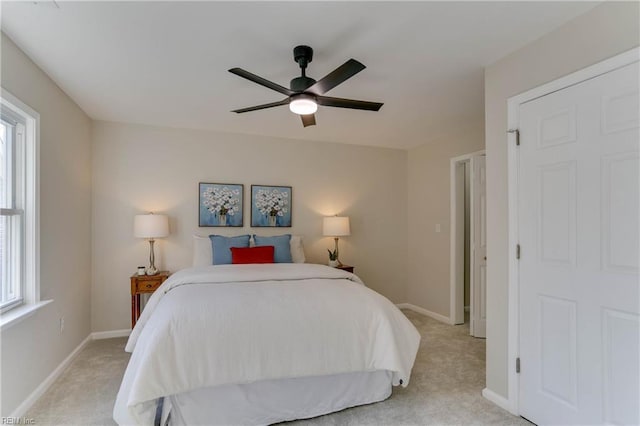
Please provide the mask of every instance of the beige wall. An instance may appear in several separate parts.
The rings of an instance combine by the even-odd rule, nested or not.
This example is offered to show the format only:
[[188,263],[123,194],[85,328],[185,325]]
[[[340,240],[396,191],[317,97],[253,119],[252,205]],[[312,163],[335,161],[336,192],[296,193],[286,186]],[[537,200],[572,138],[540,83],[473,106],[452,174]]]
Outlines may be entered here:
[[[408,302],[435,313],[448,317],[450,304],[449,262],[450,248],[450,159],[455,157],[484,149],[484,123],[480,121],[466,125],[448,137],[435,140],[422,146],[408,150],[408,225],[409,229],[408,242],[408,277],[407,298]],[[441,233],[435,233],[435,224],[441,224]]]
[[640,44],[639,19],[639,4],[635,2],[620,3],[606,2],[520,50],[487,67],[485,74],[485,96],[487,171],[488,294],[487,299],[487,388],[507,398],[507,342],[508,320],[507,262],[508,258],[507,163],[507,102],[508,98],[632,48]]
[[[290,233],[303,235],[306,254],[310,262],[327,263],[327,248],[333,247],[333,239],[321,237],[323,215],[343,214],[351,217],[352,236],[340,239],[341,261],[356,266],[356,272],[372,288],[396,302],[405,302],[407,235],[407,152],[399,150],[313,142],[100,122],[95,122],[93,128],[93,261],[92,326],[94,331],[125,329],[130,327],[130,297],[128,279],[138,265],[145,264],[148,258],[148,243],[132,236],[133,215],[150,210],[168,214],[171,220],[171,236],[156,243],[159,266],[174,271],[191,265],[192,256],[192,235],[256,233],[267,235]],[[198,184],[202,182],[240,183],[245,185],[245,228],[198,228]],[[289,185],[293,187],[293,228],[250,228],[248,199],[251,184]]]
[[[1,58],[1,83],[4,88],[40,114],[40,209],[41,299],[54,299],[51,304],[2,333],[1,366],[1,416],[7,416],[90,334],[91,226],[90,119],[74,102],[7,37],[2,33]],[[65,330],[60,334],[59,319],[65,317]]]

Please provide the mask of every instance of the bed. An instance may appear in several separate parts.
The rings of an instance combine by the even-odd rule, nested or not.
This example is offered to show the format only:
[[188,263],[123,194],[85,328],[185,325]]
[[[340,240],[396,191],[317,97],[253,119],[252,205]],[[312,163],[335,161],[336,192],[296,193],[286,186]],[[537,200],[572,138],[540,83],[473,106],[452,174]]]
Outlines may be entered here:
[[129,339],[126,350],[132,353],[114,406],[114,418],[119,425],[166,423],[174,425],[217,424],[267,424],[316,416],[358,405],[381,401],[390,396],[392,385],[408,386],[420,339],[419,333],[399,309],[383,296],[368,288],[353,274],[323,265],[296,263],[277,264],[231,265],[213,265],[188,268],[175,273],[152,295]]

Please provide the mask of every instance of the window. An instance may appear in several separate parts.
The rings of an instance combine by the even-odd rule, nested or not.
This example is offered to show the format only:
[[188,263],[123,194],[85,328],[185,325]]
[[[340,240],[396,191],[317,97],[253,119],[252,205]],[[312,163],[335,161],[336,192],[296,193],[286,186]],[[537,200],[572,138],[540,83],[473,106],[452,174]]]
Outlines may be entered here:
[[24,122],[19,122],[7,111],[3,110],[0,122],[0,281],[2,288],[2,292],[0,296],[0,309],[4,311],[14,306],[22,303],[24,291],[23,273],[24,209],[24,159],[23,150]]
[[34,303],[39,301],[38,281],[37,228],[37,135],[37,115],[26,106],[3,91],[1,100],[0,119],[0,293],[0,314],[26,303]]

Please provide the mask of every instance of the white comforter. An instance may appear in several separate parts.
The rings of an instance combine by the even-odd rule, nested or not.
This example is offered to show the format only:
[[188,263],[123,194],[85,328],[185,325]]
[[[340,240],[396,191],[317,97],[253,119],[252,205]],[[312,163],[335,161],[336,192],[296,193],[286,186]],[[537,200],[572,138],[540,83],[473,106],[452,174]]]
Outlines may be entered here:
[[129,339],[126,350],[132,353],[114,408],[114,419],[120,424],[153,424],[157,398],[215,385],[247,383],[261,380],[334,374],[361,371],[388,370],[393,372],[393,384],[407,386],[420,339],[419,333],[403,314],[386,298],[364,286],[355,275],[322,265],[302,264],[271,264],[267,265],[224,265],[190,268],[175,273],[152,295]]

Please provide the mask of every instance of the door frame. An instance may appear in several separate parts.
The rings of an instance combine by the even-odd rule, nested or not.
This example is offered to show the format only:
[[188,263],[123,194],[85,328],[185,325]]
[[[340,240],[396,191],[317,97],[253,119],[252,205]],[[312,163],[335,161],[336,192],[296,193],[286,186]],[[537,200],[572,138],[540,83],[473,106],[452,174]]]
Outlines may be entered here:
[[516,370],[516,360],[519,356],[519,285],[519,265],[516,256],[516,247],[519,240],[518,233],[519,151],[516,145],[516,133],[508,131],[517,129],[519,124],[519,105],[610,72],[640,60],[640,46],[584,68],[580,70],[507,99],[507,137],[508,221],[508,345],[507,349],[508,359],[508,406],[502,408],[507,408],[512,414],[519,415],[519,376]]
[[[461,259],[458,252],[458,240],[460,237],[460,231],[457,217],[459,213],[459,209],[464,207],[458,206],[457,197],[457,192],[459,183],[456,170],[460,163],[471,163],[471,158],[478,156],[485,155],[485,150],[482,150],[458,156],[450,159],[450,309],[449,320],[452,325],[464,323],[464,254]],[[473,217],[470,220],[470,233],[473,233]],[[460,295],[462,295],[462,310],[459,305]],[[472,278],[470,281],[470,287],[474,285]],[[461,231],[464,235],[464,224]],[[473,180],[473,173],[471,173],[471,180]],[[462,277],[460,272],[462,269]]]

